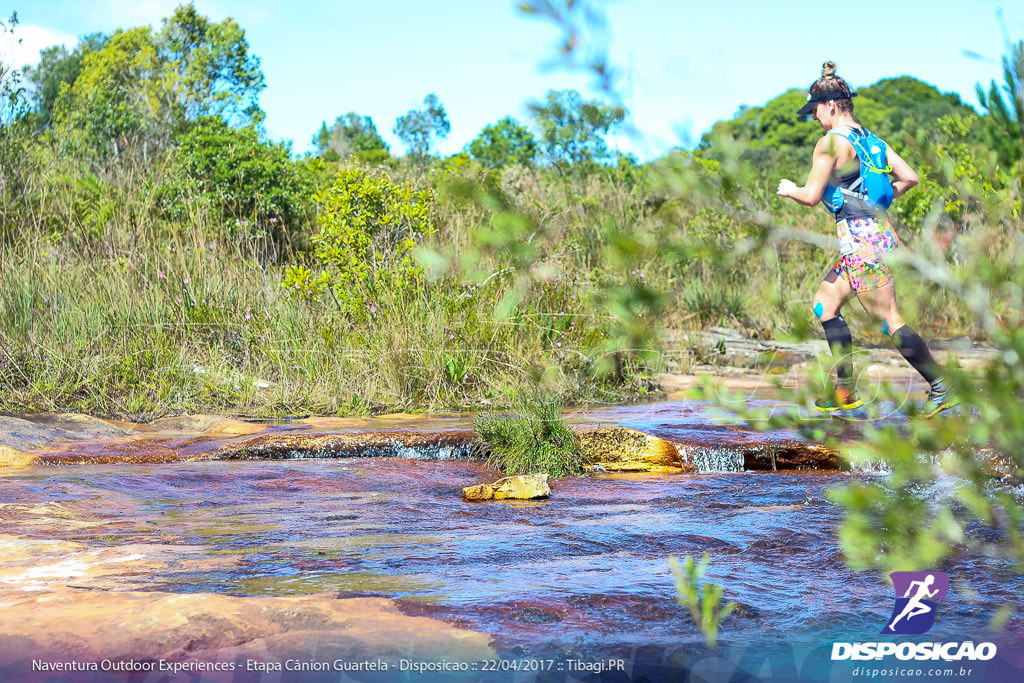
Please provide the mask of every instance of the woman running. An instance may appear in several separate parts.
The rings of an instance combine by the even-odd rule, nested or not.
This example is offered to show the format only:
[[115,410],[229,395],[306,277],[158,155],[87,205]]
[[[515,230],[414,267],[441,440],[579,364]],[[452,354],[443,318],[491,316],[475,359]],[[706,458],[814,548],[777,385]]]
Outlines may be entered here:
[[786,179],[781,180],[776,193],[809,207],[821,202],[834,214],[840,243],[840,257],[834,268],[826,275],[814,298],[813,310],[823,327],[830,348],[837,361],[837,380],[832,398],[815,402],[824,413],[862,406],[854,391],[851,331],[839,311],[851,295],[855,295],[866,311],[882,320],[883,326],[904,357],[929,382],[930,390],[922,414],[929,417],[958,403],[939,373],[940,369],[922,338],[902,320],[896,305],[893,275],[885,259],[897,247],[898,239],[884,213],[890,202],[916,185],[920,179],[910,166],[890,147],[861,126],[853,117],[853,92],[845,80],[836,76],[834,62],[824,63],[820,79],[813,83],[799,115],[812,115],[826,133],[815,145],[811,169],[804,187]]

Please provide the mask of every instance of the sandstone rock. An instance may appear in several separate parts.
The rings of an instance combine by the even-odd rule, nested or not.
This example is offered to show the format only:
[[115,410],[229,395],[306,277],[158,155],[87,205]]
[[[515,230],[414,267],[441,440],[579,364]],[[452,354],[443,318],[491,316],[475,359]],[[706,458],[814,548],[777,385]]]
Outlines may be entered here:
[[695,472],[695,468],[688,464],[685,466],[673,466],[651,465],[645,471],[652,473],[663,474],[674,474],[691,473]]
[[[73,584],[86,584],[98,590],[117,585],[117,579],[130,572],[158,574],[167,569],[167,563],[146,555],[153,547],[128,545],[112,548],[101,548],[91,549],[81,544],[58,541],[37,541],[33,539],[13,539],[8,535],[0,536],[0,555],[5,556],[5,562],[0,567],[0,586],[25,591],[43,591]],[[39,562],[40,556],[48,556],[52,561],[45,563]],[[7,559],[8,553],[12,559]]]
[[584,427],[575,429],[577,438],[588,464],[588,468],[610,471],[693,472],[693,467],[687,463],[682,463],[676,445],[666,440],[631,428],[613,427]]
[[9,574],[14,563],[36,560],[43,555],[51,555],[57,557],[65,554],[85,551],[86,545],[79,543],[60,540],[29,538],[8,534],[0,534],[0,557],[3,557],[4,564],[0,569],[0,581],[5,585],[13,583],[4,579],[5,574]]
[[380,658],[456,659],[474,661],[496,657],[487,634],[457,628],[430,618],[404,615],[392,600],[381,598],[339,598],[335,593],[288,597],[238,597],[207,593],[182,594],[64,589],[46,593],[26,592],[0,595],[6,626],[0,634],[0,667],[5,679],[22,680],[34,658],[84,661],[143,659],[189,660],[194,659],[232,661],[238,656],[274,661],[296,656]]
[[977,449],[977,455],[981,460],[983,468],[989,475],[1002,479],[1005,484],[1012,485],[1024,483],[1024,466],[1020,465],[1016,459],[1009,455],[990,448]]
[[238,435],[254,434],[266,430],[265,425],[243,421],[215,415],[195,415],[164,418],[151,422],[149,426],[161,432],[177,432],[213,434]]
[[6,446],[0,445],[0,467],[16,467],[27,466],[35,464],[39,461],[39,456]]
[[463,488],[464,497],[474,501],[496,499],[531,499],[549,497],[551,493],[547,474],[532,474],[528,475],[517,475],[503,478],[492,484],[481,484]]
[[15,449],[24,451],[42,449],[54,441],[74,439],[74,435],[63,429],[41,425],[29,420],[7,416],[0,416],[0,444]]
[[549,497],[551,493],[548,483],[548,474],[532,474],[530,475],[518,475],[504,478],[492,485],[495,499],[528,499]]
[[463,488],[463,494],[466,499],[473,501],[488,500],[494,498],[494,490],[492,486],[488,484],[480,484]]
[[311,417],[295,421],[295,424],[307,425],[315,430],[323,431],[340,430],[349,430],[359,428],[364,428],[369,425],[369,421],[362,418],[340,417]]
[[816,470],[834,470],[840,467],[839,455],[836,450],[824,445],[790,440],[758,444],[743,448],[744,469],[766,471],[815,469]]
[[77,413],[65,413],[61,414],[51,414],[33,415],[29,418],[37,424],[66,431],[77,438],[88,439],[99,437],[120,436],[130,434],[134,431],[131,427],[116,423],[89,415]]

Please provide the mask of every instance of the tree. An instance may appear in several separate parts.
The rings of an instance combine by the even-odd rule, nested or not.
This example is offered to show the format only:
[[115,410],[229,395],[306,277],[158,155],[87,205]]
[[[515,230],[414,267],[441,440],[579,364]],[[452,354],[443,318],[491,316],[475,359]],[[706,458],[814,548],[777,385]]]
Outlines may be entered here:
[[[800,117],[795,113],[805,101],[806,90],[791,89],[760,106],[742,107],[734,118],[717,122],[703,138],[700,146],[708,158],[719,160],[723,151],[715,146],[727,140],[736,140],[743,144],[742,160],[750,162],[757,173],[765,177],[782,176],[805,173],[810,159],[810,150],[822,133],[820,125]],[[933,131],[938,121],[947,115],[969,117],[975,112],[954,93],[943,93],[933,86],[915,78],[905,76],[881,80],[869,86],[858,89],[854,112],[858,121],[901,149],[901,153],[913,164],[921,163],[912,148],[902,148],[901,143],[906,136],[915,137],[920,130]]]
[[328,161],[337,161],[354,155],[365,160],[375,160],[388,157],[388,146],[378,132],[370,116],[360,116],[353,111],[337,118],[332,126],[327,127],[325,121],[318,132],[313,138],[313,143],[317,148],[318,155]]
[[450,131],[450,124],[443,106],[435,94],[430,92],[423,101],[423,109],[410,111],[397,119],[393,132],[399,137],[406,146],[410,156],[418,162],[422,162],[430,155],[434,140],[446,139]]
[[944,117],[952,116],[969,117],[975,116],[976,112],[962,101],[956,93],[943,93],[933,86],[915,78],[905,76],[883,79],[859,90],[856,113],[863,124],[898,146],[907,138],[917,138],[921,131],[927,131],[931,136],[936,134],[936,124]]
[[[0,228],[4,228],[8,222],[6,215],[14,199],[24,196],[23,185],[19,171],[26,157],[24,152],[28,138],[24,130],[26,116],[28,105],[22,70],[0,62]],[[17,14],[13,12],[7,22],[0,21],[0,38],[13,40],[18,21]]]
[[510,116],[506,116],[496,123],[485,126],[481,133],[468,144],[468,151],[475,160],[491,168],[498,168],[514,164],[529,165],[537,156],[537,144],[531,132],[522,123]]
[[[20,70],[0,61],[0,127],[22,118],[24,112],[25,102],[24,73]],[[8,36],[13,40],[18,21],[16,12],[10,15],[8,22],[0,21],[0,36]]]
[[217,116],[235,124],[259,123],[263,118],[257,102],[259,92],[266,86],[258,58],[250,54],[244,31],[230,17],[216,24],[198,13],[192,3],[177,7],[172,16],[163,20],[163,26],[157,40],[161,63],[171,76],[170,85],[176,97],[179,120],[193,121],[205,116]]
[[103,49],[109,38],[101,33],[95,33],[85,37],[70,51],[60,43],[40,50],[40,60],[38,64],[26,67],[25,72],[26,78],[33,87],[32,98],[32,119],[37,130],[51,126],[56,101],[63,87],[73,85],[82,70],[84,55]]
[[703,136],[700,146],[708,159],[721,161],[724,149],[720,146],[737,140],[742,146],[741,160],[750,162],[756,171],[766,176],[778,174],[789,175],[803,172],[810,157],[809,152],[821,130],[817,123],[806,121],[795,113],[805,101],[806,92],[798,89],[791,89],[767,102],[764,106],[742,107],[733,119],[716,122],[708,133]]
[[605,160],[609,155],[603,136],[625,119],[625,111],[622,107],[608,105],[597,100],[587,101],[575,90],[549,90],[546,95],[544,104],[533,107],[533,116],[541,131],[541,151],[548,161],[557,167],[586,165],[591,162]]
[[1024,40],[1018,42],[1002,60],[1004,84],[1001,92],[995,81],[992,80],[987,94],[981,84],[977,84],[976,91],[980,103],[989,112],[989,136],[1002,161],[1011,165],[1024,155]]
[[155,33],[148,27],[118,30],[97,50],[84,53],[81,70],[72,84],[62,86],[55,104],[54,122],[68,135],[81,135],[84,143],[92,149],[117,158],[126,146],[139,146],[144,156],[165,148],[176,134],[184,131],[201,118],[215,116],[233,125],[257,124],[263,119],[256,98],[265,85],[258,59],[250,55],[243,31],[230,18],[216,24],[199,15],[191,4],[178,7],[170,18],[164,20],[162,30]]
[[69,136],[81,135],[84,143],[104,156],[108,154],[116,158],[126,146],[141,143],[145,150],[166,145],[172,133],[172,115],[169,109],[169,89],[161,74],[160,61],[154,37],[148,27],[115,31],[101,51],[85,54],[81,71],[72,86],[63,86],[55,104],[54,121]]

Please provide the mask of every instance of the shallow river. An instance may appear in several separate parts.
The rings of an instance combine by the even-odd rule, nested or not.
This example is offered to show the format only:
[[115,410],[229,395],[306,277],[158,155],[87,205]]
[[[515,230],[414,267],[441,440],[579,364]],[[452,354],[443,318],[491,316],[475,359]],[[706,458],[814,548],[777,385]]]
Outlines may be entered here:
[[[650,656],[696,648],[702,639],[677,602],[667,557],[711,553],[709,578],[725,586],[725,597],[741,604],[740,612],[724,621],[719,640],[727,649],[757,651],[797,644],[826,648],[834,640],[874,640],[892,611],[893,591],[875,572],[853,572],[844,566],[835,533],[842,511],[827,500],[827,490],[859,475],[837,472],[706,472],[689,475],[602,474],[551,481],[551,499],[473,503],[461,499],[462,487],[499,476],[482,463],[391,458],[348,458],[276,461],[218,461],[33,467],[4,473],[0,493],[3,533],[78,542],[99,548],[133,544],[133,552],[167,567],[156,572],[141,567],[103,578],[104,589],[247,595],[290,595],[332,591],[397,598],[407,613],[437,618],[492,635],[497,651],[508,657],[548,654]],[[980,637],[999,605],[1020,605],[1024,582],[996,560],[960,557],[942,567],[950,576],[950,598],[941,605],[930,639]],[[670,439],[706,429],[710,444],[716,432],[697,411],[686,412],[676,406],[609,409],[577,418],[637,427]],[[8,578],[8,587],[46,587],[46,573]],[[1024,621],[1010,619],[1010,631],[1024,636]]]

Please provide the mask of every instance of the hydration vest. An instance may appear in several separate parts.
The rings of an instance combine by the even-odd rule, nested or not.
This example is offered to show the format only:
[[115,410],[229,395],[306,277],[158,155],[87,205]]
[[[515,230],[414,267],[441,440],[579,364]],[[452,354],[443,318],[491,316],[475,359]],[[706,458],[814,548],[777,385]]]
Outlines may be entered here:
[[886,164],[887,150],[886,145],[882,140],[866,129],[860,128],[863,134],[851,128],[844,127],[845,131],[836,129],[830,130],[827,135],[841,135],[853,145],[860,163],[860,176],[847,188],[827,184],[821,200],[831,212],[838,213],[843,206],[847,198],[856,198],[882,210],[888,209],[893,199],[893,187],[889,174],[893,169]]

